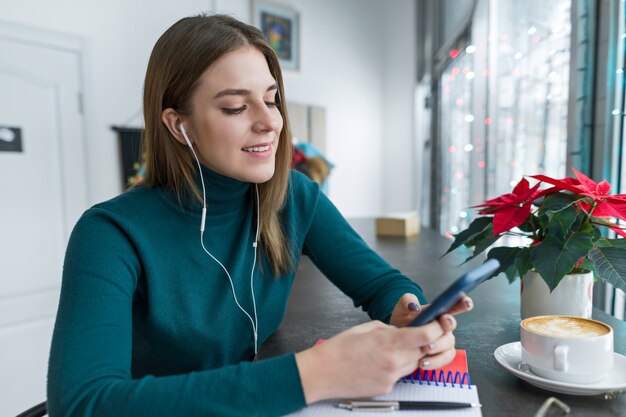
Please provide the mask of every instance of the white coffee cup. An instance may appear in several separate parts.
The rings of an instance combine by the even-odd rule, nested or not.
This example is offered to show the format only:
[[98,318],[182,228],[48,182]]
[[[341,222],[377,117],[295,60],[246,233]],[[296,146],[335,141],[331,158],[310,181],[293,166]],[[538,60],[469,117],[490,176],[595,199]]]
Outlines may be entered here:
[[524,320],[520,323],[521,331],[522,361],[528,364],[531,371],[537,375],[551,380],[575,383],[591,383],[601,381],[613,367],[613,342],[614,336],[612,328],[606,324],[595,320],[571,316],[549,315],[531,317]]

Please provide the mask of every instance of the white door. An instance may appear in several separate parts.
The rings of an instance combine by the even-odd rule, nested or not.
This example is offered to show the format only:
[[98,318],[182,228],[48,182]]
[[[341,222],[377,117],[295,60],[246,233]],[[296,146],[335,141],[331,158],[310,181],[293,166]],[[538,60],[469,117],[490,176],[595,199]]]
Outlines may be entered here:
[[71,228],[87,205],[84,139],[80,106],[81,82],[80,43],[74,39],[0,22],[0,143],[0,228],[0,415],[11,416],[46,399],[45,389],[48,355],[58,300],[64,251]]

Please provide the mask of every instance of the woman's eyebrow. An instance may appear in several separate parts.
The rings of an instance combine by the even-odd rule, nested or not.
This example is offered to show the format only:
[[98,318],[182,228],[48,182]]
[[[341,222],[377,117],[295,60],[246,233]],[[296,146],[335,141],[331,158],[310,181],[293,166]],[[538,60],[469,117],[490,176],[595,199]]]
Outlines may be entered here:
[[[213,99],[217,99],[225,96],[236,95],[240,95],[247,96],[251,94],[251,91],[246,89],[227,89],[220,92],[213,97]],[[273,84],[267,88],[266,92],[270,91],[278,89],[277,88],[277,84],[275,83]]]

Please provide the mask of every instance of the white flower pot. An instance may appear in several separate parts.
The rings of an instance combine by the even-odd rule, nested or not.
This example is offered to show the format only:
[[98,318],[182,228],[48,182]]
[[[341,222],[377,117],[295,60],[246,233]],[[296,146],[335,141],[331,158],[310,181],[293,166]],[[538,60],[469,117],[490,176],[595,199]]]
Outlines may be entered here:
[[571,274],[565,276],[551,294],[548,286],[540,275],[535,271],[528,271],[522,279],[521,286],[521,319],[541,315],[565,315],[591,318],[592,307],[593,273]]

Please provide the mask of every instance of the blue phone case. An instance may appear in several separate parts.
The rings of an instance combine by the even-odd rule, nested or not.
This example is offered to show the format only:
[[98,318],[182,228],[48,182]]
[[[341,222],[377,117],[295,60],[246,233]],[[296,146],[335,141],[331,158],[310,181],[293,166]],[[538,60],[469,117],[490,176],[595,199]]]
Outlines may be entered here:
[[463,275],[459,278],[441,294],[425,309],[416,318],[409,326],[420,326],[426,324],[450,310],[458,301],[461,297],[463,293],[468,293],[499,269],[500,263],[495,259],[489,259],[481,265]]

